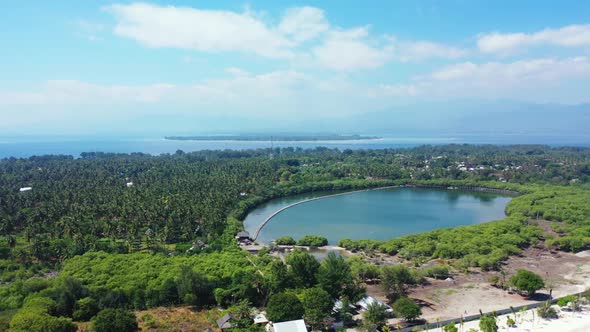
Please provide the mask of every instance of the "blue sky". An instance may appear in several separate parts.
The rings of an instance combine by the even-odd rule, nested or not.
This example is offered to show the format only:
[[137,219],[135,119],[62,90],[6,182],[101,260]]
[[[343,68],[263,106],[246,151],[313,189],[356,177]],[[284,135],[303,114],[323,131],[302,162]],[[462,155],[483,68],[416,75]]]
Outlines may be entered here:
[[391,121],[403,116],[419,119],[454,112],[453,103],[468,103],[474,109],[489,102],[580,104],[590,102],[590,2],[586,1],[436,1],[247,1],[153,1],[149,2],[67,1],[25,1],[3,1],[0,24],[0,132],[7,134],[34,133],[74,134],[81,133],[170,133],[280,129],[324,129],[314,120],[348,119],[386,110]]

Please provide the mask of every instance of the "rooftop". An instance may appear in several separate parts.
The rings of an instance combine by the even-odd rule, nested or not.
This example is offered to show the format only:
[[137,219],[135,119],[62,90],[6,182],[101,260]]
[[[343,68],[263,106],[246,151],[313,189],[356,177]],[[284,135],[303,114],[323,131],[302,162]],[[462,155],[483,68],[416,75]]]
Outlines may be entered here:
[[278,332],[308,332],[307,328],[303,319],[298,320],[290,321],[278,323],[274,323],[271,331]]
[[216,321],[219,328],[223,330],[224,329],[231,328],[232,326],[230,322],[231,319],[233,318],[231,314],[228,313],[223,316]]
[[250,236],[249,232],[245,231],[241,231],[236,234],[236,238],[243,238],[250,237]]

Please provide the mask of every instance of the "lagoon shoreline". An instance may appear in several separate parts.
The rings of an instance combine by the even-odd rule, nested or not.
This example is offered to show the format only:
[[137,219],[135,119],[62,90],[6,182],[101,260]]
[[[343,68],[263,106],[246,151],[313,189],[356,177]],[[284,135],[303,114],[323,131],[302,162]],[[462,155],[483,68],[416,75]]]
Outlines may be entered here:
[[[412,183],[405,184],[392,185],[355,190],[342,192],[309,198],[294,202],[273,212],[267,217],[257,226],[252,234],[252,239],[257,242],[260,233],[267,224],[278,215],[287,210],[293,207],[310,202],[346,195],[365,192],[392,189],[414,188],[417,189],[430,189],[469,192],[480,192],[487,193],[510,196],[514,197],[522,194],[516,190],[502,189],[481,186],[465,185],[451,186],[453,185],[439,185]],[[261,203],[257,206],[250,208],[248,214],[263,204],[278,198],[273,198]],[[284,196],[283,198],[288,198],[288,196]]]

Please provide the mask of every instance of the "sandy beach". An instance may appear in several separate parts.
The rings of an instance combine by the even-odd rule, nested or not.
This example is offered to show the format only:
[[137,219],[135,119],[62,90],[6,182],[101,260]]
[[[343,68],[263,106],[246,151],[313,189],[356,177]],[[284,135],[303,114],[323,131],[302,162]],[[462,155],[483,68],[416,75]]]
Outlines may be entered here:
[[[590,331],[590,305],[583,305],[580,311],[575,312],[567,310],[561,310],[556,304],[554,307],[558,312],[559,319],[543,319],[538,316],[536,309],[516,313],[516,316],[511,314],[498,316],[496,320],[500,331],[529,332],[583,332]],[[456,325],[460,332],[472,329],[479,330],[479,320],[463,323],[463,327]],[[506,323],[508,316],[516,321],[516,326],[512,327],[508,327]],[[429,331],[442,331],[442,328],[429,329]]]

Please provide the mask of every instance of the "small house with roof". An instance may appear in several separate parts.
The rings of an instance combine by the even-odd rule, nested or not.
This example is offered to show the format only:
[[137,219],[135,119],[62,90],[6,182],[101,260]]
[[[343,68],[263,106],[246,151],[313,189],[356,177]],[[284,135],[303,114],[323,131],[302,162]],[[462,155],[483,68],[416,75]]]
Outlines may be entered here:
[[235,237],[238,243],[242,245],[248,245],[252,243],[252,238],[251,240],[249,232],[245,231],[240,231],[242,232],[238,232]]
[[260,325],[262,326],[266,326],[269,322],[265,314],[263,313],[257,313],[253,318],[254,324]]
[[226,314],[217,320],[216,322],[218,326],[222,331],[228,329],[232,328],[231,319],[232,321],[233,317],[230,313]]
[[238,241],[243,240],[250,239],[250,235],[249,232],[245,231],[241,231],[236,234],[236,238]]
[[370,305],[374,304],[378,304],[385,307],[387,312],[393,312],[392,308],[388,305],[381,301],[371,296],[365,296],[365,297],[356,303],[356,306],[360,307],[360,310],[363,311],[367,310]]
[[269,324],[268,327],[267,331],[272,332],[308,332],[308,330],[305,323],[303,319],[298,320],[290,321]]

